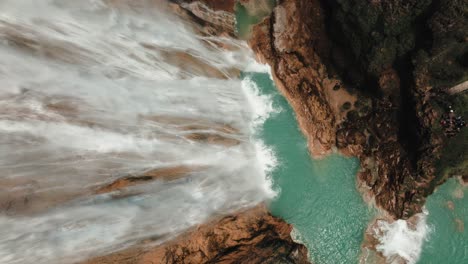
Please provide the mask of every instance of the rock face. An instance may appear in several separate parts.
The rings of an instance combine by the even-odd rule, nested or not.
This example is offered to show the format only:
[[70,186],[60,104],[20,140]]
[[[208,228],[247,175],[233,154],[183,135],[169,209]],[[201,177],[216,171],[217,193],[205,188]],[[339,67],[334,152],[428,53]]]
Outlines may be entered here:
[[[448,176],[454,173],[466,174],[467,152],[456,146],[466,144],[466,129],[460,133],[459,138],[451,141],[444,138],[437,123],[444,108],[451,104],[457,106],[460,112],[466,112],[467,95],[463,94],[450,97],[447,92],[449,88],[466,80],[468,75],[466,68],[467,41],[466,2],[456,0],[436,1],[427,0],[423,1],[354,1],[284,0],[277,6],[271,16],[255,27],[250,44],[261,61],[269,63],[272,67],[275,81],[294,109],[303,132],[307,137],[311,155],[320,156],[329,152],[336,146],[342,153],[360,157],[362,169],[358,176],[361,187],[367,197],[396,218],[406,218],[420,211],[426,197]],[[335,94],[344,87],[358,98],[354,101],[348,100],[337,109],[336,97],[351,96],[345,91],[339,96]],[[452,144],[455,153],[446,153],[443,146]]]
[[188,0],[172,0],[174,3],[172,7],[175,12],[184,16],[186,20],[191,20],[203,27],[202,32],[208,35],[220,35],[235,36],[235,22],[234,7],[236,2],[235,0],[221,1],[206,0],[202,1]]
[[[466,94],[457,98],[448,96],[449,87],[465,81],[468,76],[465,59],[468,49],[466,44],[468,29],[466,18],[467,3],[453,0],[435,1],[393,1],[327,1],[325,6],[330,15],[326,23],[332,40],[335,46],[332,50],[342,50],[345,63],[341,65],[335,61],[331,62],[342,77],[360,90],[372,95],[372,113],[363,114],[342,124],[342,129],[347,130],[351,128],[361,130],[372,135],[362,153],[357,153],[363,162],[364,171],[359,177],[375,196],[376,203],[397,217],[408,217],[419,211],[426,197],[448,176],[455,174],[445,172],[448,167],[454,172],[467,171],[463,164],[468,157],[465,151],[458,151],[449,145],[445,147],[455,154],[444,153],[444,146],[457,140],[448,141],[440,132],[437,122],[450,104],[457,105],[457,113],[466,112]],[[378,133],[368,132],[369,123],[375,126],[372,130]],[[342,71],[351,66],[353,70],[346,73]],[[467,144],[463,139],[458,139],[458,143]],[[461,133],[466,136],[466,129]],[[367,20],[359,19],[365,16]],[[465,102],[458,104],[454,101]],[[346,147],[348,142],[341,146]]]
[[334,81],[328,79],[326,69],[316,51],[322,49],[326,45],[325,40],[322,36],[324,30],[321,21],[321,13],[316,6],[310,4],[306,1],[284,1],[281,5],[277,6],[271,16],[255,27],[250,43],[251,47],[258,56],[259,60],[272,66],[275,81],[279,89],[287,98],[296,113],[299,125],[307,139],[310,151],[316,156],[327,154],[335,143],[335,134],[336,118],[332,111],[327,93],[334,85]]
[[292,227],[283,221],[271,216],[262,205],[243,212],[224,217],[211,223],[205,224],[190,232],[179,237],[172,241],[159,246],[153,247],[143,246],[129,249],[106,256],[94,258],[86,262],[86,264],[127,263],[181,263],[188,264],[211,263],[276,263],[287,263],[308,264],[306,247],[292,241],[290,234]]
[[197,3],[197,5],[202,4],[204,5],[212,11],[216,12],[217,11],[224,11],[229,13],[234,14],[234,9],[237,2],[237,0],[226,0],[222,1],[216,0],[181,0],[175,2],[184,3]]

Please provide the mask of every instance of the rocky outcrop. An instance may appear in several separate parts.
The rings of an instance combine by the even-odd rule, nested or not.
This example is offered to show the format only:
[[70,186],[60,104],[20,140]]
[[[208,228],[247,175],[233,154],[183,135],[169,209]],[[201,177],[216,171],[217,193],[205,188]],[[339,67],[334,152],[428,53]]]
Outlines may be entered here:
[[197,3],[196,5],[202,4],[204,5],[212,11],[216,12],[217,11],[222,11],[227,12],[233,15],[235,10],[235,6],[238,1],[236,0],[225,0],[221,1],[217,0],[177,0],[173,2],[175,2],[192,4],[193,3]]
[[287,263],[308,264],[306,247],[291,240],[290,234],[292,227],[283,221],[271,216],[266,210],[264,206],[259,206],[240,213],[224,217],[205,224],[167,243],[152,247],[144,244],[139,247],[128,249],[105,256],[98,257],[85,262],[86,264],[127,263],[183,263],[187,264],[210,263],[267,263]]
[[285,96],[294,110],[300,127],[307,139],[310,151],[315,157],[327,154],[335,144],[336,115],[333,113],[327,93],[336,85],[336,81],[328,79],[326,69],[316,51],[325,48],[326,42],[322,36],[324,32],[321,17],[321,13],[317,6],[311,5],[305,1],[286,1],[275,8],[273,14],[255,27],[250,43],[259,60],[272,66],[272,73],[278,88]]
[[202,27],[201,32],[207,35],[213,35],[222,36],[222,35],[234,37],[235,35],[235,23],[234,7],[236,2],[235,0],[223,1],[219,1],[205,0],[201,1],[189,0],[173,0],[170,2],[174,2],[171,6],[173,11],[181,16],[187,21],[191,21],[196,23]]
[[[366,98],[360,93],[359,100],[354,103],[354,108],[346,112],[346,119],[338,118],[338,111],[332,109],[333,102],[331,94],[345,89],[339,86],[339,82],[330,77],[325,62],[329,59],[327,51],[331,48],[325,27],[324,11],[318,1],[285,1],[276,7],[272,15],[256,27],[250,44],[261,60],[271,65],[277,85],[295,110],[300,127],[307,138],[311,154],[315,157],[329,153],[334,145],[347,154],[361,157],[363,170],[359,176],[361,180],[369,185],[378,205],[397,215],[402,205],[398,196],[401,181],[406,177],[411,177],[408,167],[409,161],[401,158],[404,154],[398,143],[398,131],[397,120],[393,112],[394,106],[390,100],[374,100],[370,97]],[[386,79],[395,79],[393,71]]]
[[[455,103],[454,99],[447,96],[447,89],[466,80],[467,75],[465,59],[467,52],[466,4],[456,0],[436,1],[325,1],[285,0],[277,6],[271,16],[255,27],[250,44],[261,61],[269,63],[272,67],[275,81],[294,109],[301,129],[307,138],[311,155],[320,156],[331,151],[336,146],[342,153],[360,157],[362,168],[358,176],[361,188],[367,198],[396,218],[406,218],[420,211],[425,199],[447,176],[435,165],[446,166],[458,166],[457,172],[463,173],[466,152],[457,147],[456,154],[443,154],[447,140],[436,126],[444,106]],[[337,109],[336,95],[343,87],[357,98],[351,105],[350,99]],[[463,110],[466,103],[466,96],[459,95],[456,105]],[[446,157],[451,157],[446,161],[440,161]],[[458,144],[463,143],[463,139],[459,139]]]
[[[464,59],[468,51],[466,38],[468,31],[466,2],[454,0],[431,1],[406,1],[394,0],[390,1],[322,1],[329,15],[326,22],[333,47],[332,50],[340,50],[346,63],[340,65],[335,59],[329,62],[342,78],[372,100],[372,112],[341,124],[342,130],[357,129],[356,124],[365,123],[384,127],[384,129],[368,130],[369,125],[363,125],[359,128],[372,136],[365,146],[363,153],[358,153],[363,163],[364,172],[359,175],[362,181],[375,197],[377,204],[398,218],[407,218],[420,211],[426,197],[449,176],[454,174],[445,172],[445,168],[450,167],[460,171],[463,163],[468,157],[466,152],[445,145],[455,142],[465,144],[463,139],[447,140],[440,131],[438,124],[442,114],[447,111],[449,105],[456,105],[458,113],[466,112],[466,95],[462,95],[455,99],[448,96],[449,88],[466,80],[468,73]],[[342,72],[352,65],[352,71]],[[456,153],[442,153],[447,149]],[[378,137],[382,132],[386,135]],[[466,129],[461,133],[466,135]]]

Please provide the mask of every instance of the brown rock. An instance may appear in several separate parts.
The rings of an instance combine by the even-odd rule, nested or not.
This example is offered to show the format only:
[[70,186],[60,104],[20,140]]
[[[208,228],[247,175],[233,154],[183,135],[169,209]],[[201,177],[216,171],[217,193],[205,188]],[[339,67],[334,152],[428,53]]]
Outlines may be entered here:
[[311,154],[317,158],[330,152],[335,143],[335,128],[336,118],[330,105],[327,90],[333,87],[327,76],[326,70],[317,52],[325,49],[327,40],[324,36],[324,25],[318,1],[307,2],[303,1],[285,1],[275,8],[271,16],[255,27],[249,44],[256,53],[260,61],[270,64],[273,70],[273,76],[278,87],[295,111],[299,125],[307,140]]
[[174,167],[160,168],[147,171],[137,176],[127,176],[116,180],[111,183],[104,186],[96,190],[97,194],[105,193],[123,189],[124,188],[135,185],[158,179],[167,181],[174,180],[181,178],[192,172],[201,170],[203,168],[199,167],[178,166]]
[[206,143],[221,145],[228,146],[228,147],[233,146],[239,145],[240,141],[236,139],[225,137],[221,135],[212,133],[196,132],[185,135],[184,137],[190,140]]
[[230,13],[234,13],[235,4],[237,3],[237,0],[225,0],[221,1],[217,0],[183,0],[183,2],[189,3],[198,2],[203,3],[212,10],[215,11],[225,11]]
[[191,21],[198,25],[198,30],[206,35],[222,35],[235,36],[235,16],[233,12],[235,1],[215,1],[205,0],[201,1],[181,0],[176,4],[170,5],[172,11],[180,16],[187,21]]
[[399,95],[400,91],[399,92],[400,81],[399,77],[397,73],[394,69],[390,68],[382,73],[379,79],[379,85],[384,94],[388,96],[390,95],[397,96]]
[[264,206],[259,206],[237,214],[230,215],[203,225],[194,230],[160,246],[146,247],[141,246],[114,253],[110,255],[93,258],[82,264],[104,264],[117,263],[121,264],[178,263],[194,264],[207,263],[279,263],[292,263],[303,264],[310,263],[307,259],[307,251],[305,247],[292,241],[290,235],[292,227],[283,221],[272,216],[267,212]]

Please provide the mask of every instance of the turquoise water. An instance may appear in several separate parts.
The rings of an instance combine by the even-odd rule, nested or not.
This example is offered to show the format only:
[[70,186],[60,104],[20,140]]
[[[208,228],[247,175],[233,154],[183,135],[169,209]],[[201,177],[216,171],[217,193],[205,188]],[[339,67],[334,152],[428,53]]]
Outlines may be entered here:
[[[442,263],[453,264],[463,264],[468,263],[468,188],[462,187],[456,179],[450,179],[445,183],[433,194],[427,199],[426,207],[429,213],[427,221],[432,230],[428,238],[424,245],[421,257],[418,263],[423,264],[438,264]],[[449,208],[449,202],[453,202],[453,210]]]
[[268,146],[272,146],[278,159],[278,166],[272,174],[274,188],[279,191],[278,197],[269,205],[273,214],[282,218],[293,225],[300,235],[300,239],[309,249],[311,260],[317,263],[357,263],[359,257],[364,231],[370,219],[371,212],[365,204],[355,187],[356,172],[359,166],[358,160],[354,158],[346,158],[335,154],[323,160],[312,160],[308,153],[306,141],[298,128],[293,111],[285,99],[279,94],[268,74],[244,74],[244,77],[250,77],[257,85],[261,93],[272,96],[275,109],[282,109],[279,113],[275,114],[265,122],[260,136]]
[[269,15],[270,11],[275,5],[276,0],[264,0],[265,4],[270,8],[263,10],[257,10],[254,15],[249,13],[253,10],[249,10],[243,5],[240,2],[236,4],[235,8],[236,10],[236,29],[237,33],[240,38],[247,38],[249,35],[251,30],[251,26],[256,24],[260,22],[263,18]]

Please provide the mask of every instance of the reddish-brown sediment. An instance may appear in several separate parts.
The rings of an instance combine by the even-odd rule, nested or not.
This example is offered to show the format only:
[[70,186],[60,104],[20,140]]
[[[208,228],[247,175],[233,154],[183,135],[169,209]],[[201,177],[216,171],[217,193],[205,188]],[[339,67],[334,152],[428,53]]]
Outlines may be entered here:
[[307,259],[307,251],[305,247],[292,241],[290,234],[292,227],[283,221],[271,216],[263,206],[258,206],[252,209],[230,215],[204,224],[166,243],[156,246],[142,245],[116,252],[106,256],[96,257],[85,262],[82,264],[96,264],[117,263],[121,264],[174,263],[196,264],[201,263],[263,263],[293,263],[304,264],[309,263]]

